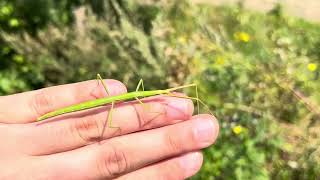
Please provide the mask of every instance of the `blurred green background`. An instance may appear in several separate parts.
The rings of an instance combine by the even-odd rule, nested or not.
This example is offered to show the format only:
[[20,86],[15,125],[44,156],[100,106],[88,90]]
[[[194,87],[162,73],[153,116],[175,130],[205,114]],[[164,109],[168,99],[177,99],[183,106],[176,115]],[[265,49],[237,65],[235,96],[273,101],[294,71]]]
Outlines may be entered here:
[[[78,0],[0,0],[0,95],[6,95],[54,85],[76,82],[95,78],[96,73],[101,73],[103,77],[117,79],[124,82],[131,89],[135,87],[139,79],[143,77],[147,89],[160,89],[193,82],[198,83],[201,97],[211,108],[220,122],[221,132],[216,144],[206,149],[204,164],[201,170],[193,179],[320,179],[320,121],[320,82],[319,78],[320,66],[320,25],[287,15],[280,4],[267,13],[255,12],[244,8],[241,3],[230,6],[213,6],[202,4],[192,4],[187,1],[156,1],[94,0],[90,1]],[[187,90],[188,95],[194,95],[193,90]]]

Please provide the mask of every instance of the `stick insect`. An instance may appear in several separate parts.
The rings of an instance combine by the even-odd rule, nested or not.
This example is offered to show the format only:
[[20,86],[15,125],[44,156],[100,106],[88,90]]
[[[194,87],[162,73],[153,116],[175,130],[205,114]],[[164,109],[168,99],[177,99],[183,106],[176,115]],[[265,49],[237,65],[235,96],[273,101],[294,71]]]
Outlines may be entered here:
[[[107,84],[103,80],[99,73],[97,75],[98,84],[100,81],[102,85],[108,96],[103,98],[96,99],[73,105],[56,110],[43,115],[38,118],[37,121],[41,121],[50,118],[65,114],[94,108],[111,104],[111,107],[108,114],[101,136],[103,136],[105,128],[108,122],[108,128],[119,128],[112,125],[112,112],[116,103],[131,100],[137,100],[140,104],[145,105],[140,98],[148,97],[158,95],[165,95],[173,97],[189,99],[197,101],[197,113],[201,112],[200,111],[199,102],[208,110],[211,115],[212,113],[207,105],[202,101],[198,98],[198,94],[197,85],[193,83],[194,84],[189,84],[176,87],[162,90],[153,90],[145,91],[143,81],[141,78],[138,84],[135,91],[119,95],[114,96],[110,96]],[[180,95],[173,94],[174,91],[189,87],[195,87],[196,93],[196,97],[192,97]],[[142,91],[138,90],[142,87]]]

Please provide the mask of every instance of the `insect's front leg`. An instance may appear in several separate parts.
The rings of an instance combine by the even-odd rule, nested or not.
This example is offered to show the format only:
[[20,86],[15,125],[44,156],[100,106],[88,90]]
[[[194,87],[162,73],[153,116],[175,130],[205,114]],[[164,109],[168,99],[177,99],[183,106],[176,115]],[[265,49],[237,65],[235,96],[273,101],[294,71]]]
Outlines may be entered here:
[[99,84],[99,80],[101,82],[108,96],[110,96],[110,94],[108,90],[107,85],[103,80],[100,74],[97,74],[97,79]]
[[95,94],[94,96],[94,92],[97,88],[101,88],[99,86],[101,81],[101,83],[104,89],[107,94],[107,96],[111,96],[110,95],[107,84],[105,83],[100,74],[97,74],[96,78],[97,82],[97,87],[92,90],[91,93],[92,95],[98,99],[99,97],[98,98]]

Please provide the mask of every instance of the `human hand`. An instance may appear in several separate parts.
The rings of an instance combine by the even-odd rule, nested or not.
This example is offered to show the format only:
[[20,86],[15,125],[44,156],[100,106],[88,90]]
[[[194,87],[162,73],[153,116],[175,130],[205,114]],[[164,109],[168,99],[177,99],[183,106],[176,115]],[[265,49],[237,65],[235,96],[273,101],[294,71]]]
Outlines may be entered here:
[[[104,106],[90,110],[65,115],[44,121],[36,122],[37,117],[51,111],[73,104],[106,96],[102,86],[97,86],[94,80],[59,86],[18,94],[0,97],[0,179],[110,179],[114,178],[123,179],[184,179],[193,175],[200,169],[202,162],[202,155],[199,150],[212,144],[216,139],[219,129],[216,119],[209,115],[197,115],[192,117],[193,109],[193,104],[190,100],[181,98],[160,96],[149,98],[144,103],[148,105],[147,111],[140,103],[119,103],[115,108],[112,115],[112,121],[114,126],[120,127],[120,129],[107,127],[101,141],[99,139],[107,117],[108,108]],[[111,96],[127,92],[125,86],[120,82],[113,80],[106,80]]]

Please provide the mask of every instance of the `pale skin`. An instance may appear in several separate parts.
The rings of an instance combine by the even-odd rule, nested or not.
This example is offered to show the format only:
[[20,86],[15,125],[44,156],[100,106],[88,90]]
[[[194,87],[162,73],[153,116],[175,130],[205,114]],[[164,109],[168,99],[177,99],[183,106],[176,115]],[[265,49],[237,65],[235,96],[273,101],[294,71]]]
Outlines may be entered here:
[[[119,179],[184,179],[193,175],[200,169],[203,158],[200,150],[213,144],[218,135],[219,128],[216,120],[212,115],[203,114],[192,116],[193,110],[193,103],[188,99],[158,96],[142,99],[144,104],[133,102],[119,103],[114,106],[112,114],[113,126],[121,127],[121,131],[117,128],[106,128],[102,138],[100,133],[104,126],[108,109],[104,106],[88,110],[60,116],[55,119],[51,119],[39,122],[35,122],[37,118],[49,112],[71,105],[99,98],[106,97],[106,92],[102,86],[97,86],[97,82],[95,80],[59,86],[13,95],[0,97],[0,139],[1,143],[0,154],[0,179]],[[127,91],[123,84],[115,80],[105,80],[111,96],[122,94]],[[150,111],[145,110],[145,104]],[[156,116],[153,112],[159,112]]]

